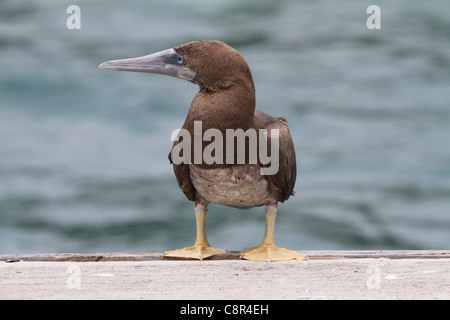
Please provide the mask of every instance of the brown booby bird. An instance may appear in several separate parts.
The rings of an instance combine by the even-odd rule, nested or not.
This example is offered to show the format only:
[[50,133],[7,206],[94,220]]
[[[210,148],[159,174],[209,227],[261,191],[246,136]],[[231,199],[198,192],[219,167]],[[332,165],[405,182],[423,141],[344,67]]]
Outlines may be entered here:
[[[303,255],[274,245],[274,228],[278,202],[284,202],[292,195],[296,177],[296,162],[294,148],[286,120],[282,117],[274,117],[255,109],[255,89],[251,72],[246,61],[238,51],[220,41],[204,40],[191,42],[180,46],[137,58],[114,60],[102,63],[99,67],[105,69],[163,74],[186,80],[198,85],[200,89],[193,99],[182,130],[193,136],[197,133],[196,125],[201,123],[200,132],[203,136],[210,128],[215,130],[214,142],[218,142],[217,147],[210,155],[214,155],[216,161],[173,161],[173,151],[169,156],[179,185],[187,198],[195,202],[196,230],[196,240],[194,246],[163,253],[165,257],[172,257],[201,259],[216,255],[228,254],[228,251],[211,247],[205,234],[205,221],[208,203],[214,203],[234,207],[245,208],[265,205],[266,226],[263,240],[259,246],[245,249],[241,253],[242,258],[250,260],[267,261],[305,259]],[[250,135],[245,138],[245,160],[238,161],[237,148],[231,149],[235,152],[229,157],[226,153],[229,143],[235,143],[236,138],[223,144],[216,141],[221,134],[226,135],[230,129],[247,133],[251,130],[266,132],[266,140],[257,134],[257,145],[258,149],[272,150],[270,144],[278,143],[277,171],[266,174],[261,170],[269,165],[261,159],[251,162]],[[200,140],[200,148],[194,144],[199,141],[194,136],[190,141],[192,147],[182,151],[185,160],[190,154],[195,158],[195,149],[206,152],[208,139]],[[184,140],[175,139],[172,151]],[[262,145],[265,140],[268,146]]]

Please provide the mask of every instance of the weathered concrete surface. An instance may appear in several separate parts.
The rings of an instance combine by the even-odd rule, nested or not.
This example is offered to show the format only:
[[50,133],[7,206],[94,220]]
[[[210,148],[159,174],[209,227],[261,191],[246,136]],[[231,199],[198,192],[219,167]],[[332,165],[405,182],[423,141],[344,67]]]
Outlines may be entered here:
[[275,262],[269,263],[237,260],[239,254],[235,252],[221,260],[187,261],[161,259],[159,253],[95,254],[0,255],[0,299],[187,299],[191,300],[202,299],[208,300],[217,299],[358,299],[450,299],[450,251],[302,251],[311,258],[306,261]]

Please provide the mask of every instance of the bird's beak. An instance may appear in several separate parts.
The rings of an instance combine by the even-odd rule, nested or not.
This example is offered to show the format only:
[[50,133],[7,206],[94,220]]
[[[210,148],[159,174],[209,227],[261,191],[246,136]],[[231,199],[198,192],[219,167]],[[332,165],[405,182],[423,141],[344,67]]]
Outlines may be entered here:
[[99,65],[99,68],[121,71],[128,71],[139,72],[154,73],[171,76],[189,81],[195,78],[196,74],[197,73],[185,66],[184,60],[183,56],[179,55],[174,49],[168,49],[159,52],[144,56],[135,58],[108,61]]

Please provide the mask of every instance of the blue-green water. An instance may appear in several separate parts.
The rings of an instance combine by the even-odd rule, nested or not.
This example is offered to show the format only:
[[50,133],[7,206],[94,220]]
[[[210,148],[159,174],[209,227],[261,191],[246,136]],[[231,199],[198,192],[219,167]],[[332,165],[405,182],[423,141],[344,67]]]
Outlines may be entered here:
[[[14,1],[0,1],[0,253],[135,251],[163,251],[193,244],[195,228],[193,206],[180,191],[167,158],[171,145],[170,134],[181,126],[197,87],[189,83],[164,76],[99,70],[96,65],[107,60],[145,55],[197,39],[218,39],[230,44],[242,53],[251,67],[256,87],[258,108],[271,114],[285,116],[288,120],[296,147],[299,170],[295,197],[280,206],[275,233],[277,245],[297,249],[448,249],[450,242],[450,25],[448,1],[219,1],[153,1],[67,0]],[[242,210],[210,205],[207,221],[208,238],[215,247],[238,250],[260,243],[264,229],[264,208]],[[381,7],[381,30],[368,30],[366,9],[372,3]],[[74,3],[81,8],[81,30],[68,30],[66,8]]]

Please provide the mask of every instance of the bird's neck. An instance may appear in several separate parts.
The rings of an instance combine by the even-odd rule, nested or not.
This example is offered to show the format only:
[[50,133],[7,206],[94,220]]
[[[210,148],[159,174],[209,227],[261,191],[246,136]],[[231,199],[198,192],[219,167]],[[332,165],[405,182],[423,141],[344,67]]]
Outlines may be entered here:
[[245,87],[233,85],[228,88],[220,90],[210,91],[200,90],[193,99],[184,128],[191,129],[194,121],[202,121],[203,130],[214,128],[223,131],[227,129],[234,129],[241,128],[245,130],[253,126],[255,107],[255,94],[253,85]]

